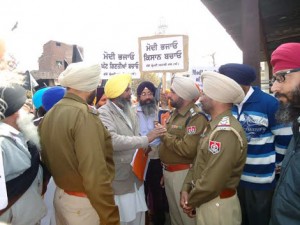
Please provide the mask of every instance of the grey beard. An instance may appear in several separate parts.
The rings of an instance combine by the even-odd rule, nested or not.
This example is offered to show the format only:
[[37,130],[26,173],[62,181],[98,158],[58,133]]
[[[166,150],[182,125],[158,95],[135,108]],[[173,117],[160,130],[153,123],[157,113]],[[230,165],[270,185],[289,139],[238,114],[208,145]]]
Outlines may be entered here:
[[118,98],[116,101],[116,102],[119,107],[121,106],[123,111],[124,111],[125,115],[129,118],[133,126],[135,120],[134,117],[135,119],[134,110],[132,108],[131,102],[127,101],[127,100],[122,98]]
[[19,117],[18,117],[16,122],[21,132],[24,136],[26,140],[30,140],[31,141],[40,149],[40,140],[37,127],[34,125],[33,121],[34,115],[30,113],[28,113],[22,109],[20,109],[19,112]]
[[141,105],[142,110],[145,115],[148,116],[152,115],[156,113],[156,106],[155,102],[150,102],[152,103],[146,104]]

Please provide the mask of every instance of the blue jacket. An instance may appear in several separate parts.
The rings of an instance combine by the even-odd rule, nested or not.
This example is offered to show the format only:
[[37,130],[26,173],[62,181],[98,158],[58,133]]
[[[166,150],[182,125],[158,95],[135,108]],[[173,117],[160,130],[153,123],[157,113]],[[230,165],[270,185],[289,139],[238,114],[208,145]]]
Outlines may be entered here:
[[233,114],[240,122],[246,133],[248,143],[247,158],[243,173],[241,177],[240,186],[254,190],[268,190],[275,189],[275,166],[280,165],[283,158],[292,135],[291,126],[276,124],[275,117],[275,112],[277,111],[279,103],[277,99],[270,95],[262,91],[257,87],[253,87],[254,91],[243,105],[240,114],[236,105],[233,108]]
[[270,225],[299,225],[300,223],[300,167],[300,135],[294,135],[288,148],[287,153],[283,161],[281,175],[279,180],[273,197],[272,206]]

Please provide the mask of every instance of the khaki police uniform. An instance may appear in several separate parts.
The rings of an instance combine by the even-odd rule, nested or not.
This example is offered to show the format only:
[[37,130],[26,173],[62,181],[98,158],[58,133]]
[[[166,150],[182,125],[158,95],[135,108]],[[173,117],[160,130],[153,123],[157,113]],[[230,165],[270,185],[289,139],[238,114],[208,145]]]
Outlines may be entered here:
[[188,217],[182,210],[180,206],[180,191],[187,173],[196,155],[197,145],[199,138],[207,124],[207,120],[203,114],[200,114],[200,110],[193,102],[180,110],[174,110],[166,124],[167,132],[162,139],[159,149],[159,155],[163,165],[164,171],[163,170],[165,187],[168,200],[171,220],[172,225],[195,225],[195,220]]
[[196,212],[197,224],[224,225],[236,225],[241,223],[241,211],[235,188],[238,186],[246,159],[247,149],[247,140],[243,129],[240,124],[232,115],[229,109],[210,122],[205,131],[200,138],[197,150],[197,154],[193,166],[187,174],[182,190],[189,192],[189,198],[188,205],[196,208]]
[[60,220],[67,218],[73,221],[72,224],[100,224],[113,225],[119,225],[119,213],[114,201],[114,195],[111,183],[114,177],[114,164],[112,155],[113,151],[111,137],[99,118],[98,111],[91,108],[79,97],[73,94],[67,93],[62,100],[55,105],[44,117],[39,127],[42,149],[42,157],[43,161],[51,173],[57,186],[54,202],[56,210],[56,217]]

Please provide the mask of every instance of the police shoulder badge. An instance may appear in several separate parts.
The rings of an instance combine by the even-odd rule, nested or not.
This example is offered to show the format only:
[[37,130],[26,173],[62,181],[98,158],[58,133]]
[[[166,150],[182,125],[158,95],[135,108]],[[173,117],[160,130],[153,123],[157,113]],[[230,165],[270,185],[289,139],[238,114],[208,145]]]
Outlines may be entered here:
[[210,140],[209,142],[209,146],[208,150],[213,154],[216,154],[220,152],[221,150],[221,142],[213,141]]
[[196,126],[188,126],[186,129],[188,135],[192,135],[196,133]]

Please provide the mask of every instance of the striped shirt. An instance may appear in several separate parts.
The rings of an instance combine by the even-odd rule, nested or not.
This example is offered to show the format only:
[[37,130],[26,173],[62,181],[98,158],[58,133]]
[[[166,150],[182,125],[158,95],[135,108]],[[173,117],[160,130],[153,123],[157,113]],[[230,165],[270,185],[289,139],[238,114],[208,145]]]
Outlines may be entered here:
[[277,99],[270,95],[262,91],[257,87],[251,87],[242,103],[233,107],[233,114],[240,122],[245,131],[248,143],[247,158],[245,166],[241,177],[240,186],[255,190],[267,190],[274,189],[276,184],[275,175],[275,170],[276,166],[280,166],[291,138],[292,136],[291,124],[278,124],[275,119],[275,112],[277,111],[279,103]]

